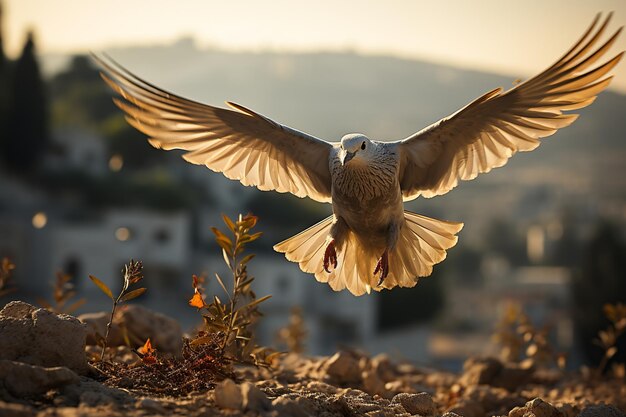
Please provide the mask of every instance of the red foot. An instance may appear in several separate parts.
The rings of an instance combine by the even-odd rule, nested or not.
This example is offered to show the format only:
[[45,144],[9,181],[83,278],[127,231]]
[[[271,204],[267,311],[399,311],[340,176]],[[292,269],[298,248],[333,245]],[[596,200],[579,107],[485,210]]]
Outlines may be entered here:
[[379,281],[377,286],[380,286],[384,281],[387,276],[388,276],[389,270],[388,252],[389,251],[385,250],[382,255],[378,262],[374,271],[374,275],[380,273],[379,277]]
[[327,273],[331,273],[329,267],[332,263],[333,269],[337,269],[337,257],[335,245],[335,241],[336,240],[332,239],[325,250],[323,261],[323,265],[324,269]]

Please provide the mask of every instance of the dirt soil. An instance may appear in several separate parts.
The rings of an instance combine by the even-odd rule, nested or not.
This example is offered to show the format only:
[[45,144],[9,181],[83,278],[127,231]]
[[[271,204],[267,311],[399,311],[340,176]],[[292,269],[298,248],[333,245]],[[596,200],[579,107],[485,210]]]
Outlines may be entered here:
[[[529,364],[510,364],[491,358],[469,358],[460,374],[422,368],[406,363],[396,363],[386,355],[370,356],[358,351],[341,351],[330,357],[311,357],[295,354],[283,355],[272,369],[240,366],[224,371],[214,351],[205,350],[188,351],[186,359],[145,361],[125,346],[109,348],[107,362],[101,363],[86,360],[100,355],[98,347],[85,345],[87,326],[72,316],[54,314],[18,301],[6,305],[0,313],[0,417],[89,416],[285,416],[419,416],[472,417],[495,416],[522,417],[626,417],[626,382],[624,377],[601,377],[586,373],[537,368]],[[76,354],[75,345],[82,346],[83,354]]]

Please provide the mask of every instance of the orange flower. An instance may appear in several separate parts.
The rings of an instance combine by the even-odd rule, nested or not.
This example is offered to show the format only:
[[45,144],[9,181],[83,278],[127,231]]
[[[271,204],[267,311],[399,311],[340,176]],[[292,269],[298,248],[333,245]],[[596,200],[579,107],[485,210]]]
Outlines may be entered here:
[[142,355],[142,361],[146,364],[153,364],[157,362],[156,353],[156,349],[152,347],[151,341],[149,337],[143,346],[136,351]]
[[189,305],[193,307],[195,307],[199,309],[203,308],[205,305],[202,295],[197,288],[195,288],[193,297],[189,300]]

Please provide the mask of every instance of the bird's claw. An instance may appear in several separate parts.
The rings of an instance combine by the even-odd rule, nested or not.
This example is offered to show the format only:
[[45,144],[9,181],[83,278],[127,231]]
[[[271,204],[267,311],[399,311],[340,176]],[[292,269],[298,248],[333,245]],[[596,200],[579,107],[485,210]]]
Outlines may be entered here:
[[333,269],[336,269],[338,264],[337,261],[337,256],[334,239],[329,242],[326,248],[324,253],[323,264],[324,269],[327,273],[331,272],[329,267],[332,263]]
[[388,275],[389,271],[388,251],[386,249],[377,263],[376,267],[374,271],[374,275],[379,273],[379,280],[377,286],[380,286]]

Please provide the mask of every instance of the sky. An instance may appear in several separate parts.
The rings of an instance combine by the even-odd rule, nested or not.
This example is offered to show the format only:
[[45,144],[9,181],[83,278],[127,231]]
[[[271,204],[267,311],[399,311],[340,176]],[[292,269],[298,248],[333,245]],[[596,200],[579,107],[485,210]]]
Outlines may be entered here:
[[[39,51],[45,53],[65,53],[99,51],[115,46],[170,43],[182,37],[194,37],[199,45],[241,50],[317,51],[322,50],[350,50],[366,54],[384,54],[425,60],[516,76],[530,76],[547,67],[563,54],[581,35],[598,12],[615,11],[610,28],[614,30],[626,24],[626,0],[597,0],[592,2],[580,0],[548,0],[510,1],[506,0],[440,1],[393,0],[384,1],[356,0],[302,2],[294,0],[238,1],[186,0],[171,1],[139,0],[4,0],[4,28],[5,48],[10,56],[18,54],[28,28],[35,28]],[[626,63],[622,63],[615,71],[614,88],[626,94]],[[616,53],[626,49],[626,33],[612,50]]]

